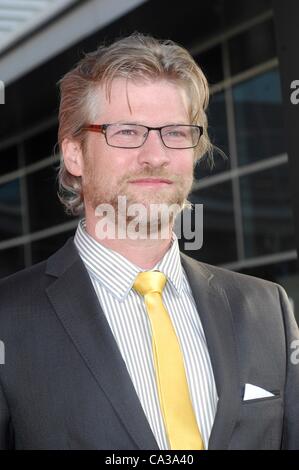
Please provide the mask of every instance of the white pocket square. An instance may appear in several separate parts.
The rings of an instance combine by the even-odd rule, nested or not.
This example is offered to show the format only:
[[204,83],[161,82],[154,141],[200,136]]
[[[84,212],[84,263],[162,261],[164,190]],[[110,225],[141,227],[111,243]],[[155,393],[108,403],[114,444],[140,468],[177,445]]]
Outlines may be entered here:
[[246,401],[256,399],[271,397],[275,396],[274,394],[260,387],[247,383],[246,382],[244,392],[243,401]]

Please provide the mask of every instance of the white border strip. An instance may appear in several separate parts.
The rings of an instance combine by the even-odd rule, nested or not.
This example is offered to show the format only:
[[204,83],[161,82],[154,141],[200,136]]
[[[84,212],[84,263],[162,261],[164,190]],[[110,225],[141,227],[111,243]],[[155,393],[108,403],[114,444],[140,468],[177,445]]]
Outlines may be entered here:
[[[40,26],[45,22],[50,20],[54,16],[58,14],[68,7],[73,4],[76,0],[55,0],[51,2],[36,2],[30,4],[28,1],[20,3],[14,2],[5,2],[10,6],[7,11],[12,19],[1,21],[1,17],[5,16],[5,3],[1,2],[0,6],[2,9],[2,16],[0,13],[0,21],[3,25],[3,29],[5,30],[6,23],[8,28],[7,31],[1,40],[0,47],[0,54],[12,44],[26,34],[28,34]],[[34,4],[35,3],[35,8],[31,9]]]
[[145,2],[145,0],[88,0],[90,1],[81,2],[70,11],[25,40],[6,54],[0,60],[1,80],[7,85],[21,76],[65,50],[89,35],[101,29],[108,24]]

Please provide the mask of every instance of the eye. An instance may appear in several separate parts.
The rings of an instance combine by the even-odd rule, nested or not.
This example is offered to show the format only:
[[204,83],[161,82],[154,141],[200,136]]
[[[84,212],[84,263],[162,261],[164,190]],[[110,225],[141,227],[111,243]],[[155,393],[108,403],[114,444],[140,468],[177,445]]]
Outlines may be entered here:
[[165,136],[174,137],[186,137],[186,132],[185,130],[176,128],[177,129],[170,129],[166,130],[164,134]]
[[136,135],[136,129],[124,128],[126,129],[119,129],[119,131],[115,134],[125,135],[129,136]]
[[184,132],[176,130],[172,131],[170,131],[169,134],[175,136],[184,136],[185,134]]

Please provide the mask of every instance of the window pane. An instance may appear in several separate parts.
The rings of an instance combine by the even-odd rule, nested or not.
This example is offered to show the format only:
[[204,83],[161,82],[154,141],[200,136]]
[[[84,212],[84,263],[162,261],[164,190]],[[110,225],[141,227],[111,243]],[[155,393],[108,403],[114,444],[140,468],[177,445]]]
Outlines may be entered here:
[[23,245],[11,248],[3,250],[0,250],[0,278],[7,276],[14,273],[19,270],[24,268],[24,254]]
[[230,162],[228,148],[228,141],[227,124],[224,92],[213,94],[211,97],[210,103],[207,114],[208,118],[208,131],[211,142],[222,150],[227,157],[227,159],[215,150],[214,153],[214,160],[215,166],[211,169],[208,163],[206,156],[197,163],[195,170],[195,178],[200,179],[204,177],[213,175],[230,169]]
[[276,55],[276,45],[273,21],[272,19],[257,25],[249,30],[238,35],[229,40],[229,48],[230,60],[231,76],[262,63],[275,57]]
[[69,237],[73,236],[75,232],[75,228],[73,231],[69,231],[65,232],[46,238],[31,243],[32,255],[32,264],[36,263],[46,259],[65,244]]
[[24,147],[26,164],[29,164],[50,156],[54,154],[54,148],[57,141],[57,125],[56,127],[51,128],[24,141]]
[[240,177],[240,185],[243,219],[243,225],[245,241],[245,253],[246,257],[251,257],[286,251],[295,249],[295,240],[290,195],[288,190],[289,186],[288,177],[288,169],[287,165],[280,165],[280,166],[246,176]]
[[1,185],[0,186],[0,240],[4,240],[10,238],[15,237],[22,234],[22,216],[20,196],[20,183],[19,179],[17,179]]
[[224,76],[223,75],[223,70],[222,59],[221,46],[217,46],[213,48],[206,51],[202,52],[194,57],[195,61],[199,64],[207,78],[209,84],[214,84],[219,82],[223,80]]
[[234,26],[239,24],[249,19],[253,18],[262,13],[272,8],[273,9],[272,0],[227,0],[214,1],[210,3],[213,7],[222,13],[222,20],[227,28],[229,26]]
[[63,206],[59,201],[57,194],[57,189],[58,191],[56,180],[57,171],[51,165],[39,171],[27,175],[28,199],[30,218],[30,223],[31,231],[35,231],[65,222],[71,219],[64,212]]
[[17,148],[18,147],[14,146],[1,150],[0,153],[0,175],[11,172],[17,169],[18,167],[18,159]]
[[[199,260],[213,264],[220,264],[233,261],[237,259],[236,244],[236,238],[234,224],[232,186],[230,181],[196,191],[190,195],[189,200],[194,203],[203,204],[203,245],[201,249],[196,251],[186,251],[186,254]],[[184,252],[184,238],[180,242],[180,247]]]
[[235,110],[235,121],[237,137],[238,160],[241,165],[251,163],[255,161],[283,153],[286,151],[281,95],[279,74],[277,70],[273,70],[234,87],[233,90],[233,95]]

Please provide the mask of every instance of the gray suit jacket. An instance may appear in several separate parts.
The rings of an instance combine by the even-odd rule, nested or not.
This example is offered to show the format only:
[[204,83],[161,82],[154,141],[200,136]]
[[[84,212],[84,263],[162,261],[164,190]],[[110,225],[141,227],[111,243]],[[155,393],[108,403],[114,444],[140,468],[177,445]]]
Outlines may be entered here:
[[[87,272],[71,240],[46,261],[0,281],[0,339],[5,343],[5,364],[0,365],[0,449],[159,449],[147,421],[122,358],[94,291]],[[299,366],[291,362],[292,341],[298,339],[298,330],[285,293],[279,285],[198,262],[182,254],[182,262],[190,283],[204,329],[213,368],[219,398],[217,411],[209,442],[209,449],[299,449]],[[274,393],[274,397],[243,402],[244,383],[256,385]]]

